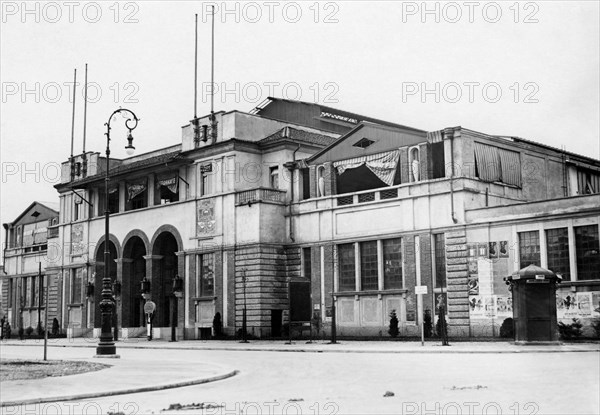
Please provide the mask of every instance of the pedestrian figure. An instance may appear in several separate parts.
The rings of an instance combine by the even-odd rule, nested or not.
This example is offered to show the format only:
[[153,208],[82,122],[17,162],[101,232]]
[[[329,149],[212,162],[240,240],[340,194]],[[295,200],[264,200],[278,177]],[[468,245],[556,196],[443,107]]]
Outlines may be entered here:
[[59,325],[57,318],[54,318],[52,324],[52,335],[54,336],[58,336],[60,328]]
[[4,339],[5,331],[5,320],[3,316],[0,320],[0,340],[2,340]]

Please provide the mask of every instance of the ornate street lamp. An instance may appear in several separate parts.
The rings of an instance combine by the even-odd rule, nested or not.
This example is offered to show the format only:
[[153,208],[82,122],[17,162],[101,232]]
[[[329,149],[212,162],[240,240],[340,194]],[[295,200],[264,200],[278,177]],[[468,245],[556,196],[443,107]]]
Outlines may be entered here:
[[183,289],[183,279],[177,274],[173,279],[172,291],[173,293],[172,304],[171,327],[171,341],[176,343],[176,333],[178,313],[178,298],[182,297]]
[[96,350],[97,356],[116,356],[116,348],[111,331],[112,325],[112,318],[115,307],[109,273],[110,252],[109,247],[109,217],[110,213],[108,205],[109,195],[110,150],[110,123],[115,115],[120,113],[126,118],[125,125],[128,130],[128,145],[125,147],[128,155],[131,155],[135,149],[133,146],[132,130],[136,128],[139,120],[133,112],[127,109],[120,108],[112,113],[105,124],[107,131],[105,134],[107,139],[106,154],[105,187],[105,220],[104,273],[102,281],[102,298],[99,307],[101,314],[101,330],[100,339]]
[[[120,280],[117,279],[116,278],[112,284],[112,287],[114,295],[114,299],[115,307],[117,307],[117,303],[121,295],[121,291],[122,287]],[[113,315],[113,333],[114,341],[118,341],[118,321],[117,308],[115,308],[115,311]]]

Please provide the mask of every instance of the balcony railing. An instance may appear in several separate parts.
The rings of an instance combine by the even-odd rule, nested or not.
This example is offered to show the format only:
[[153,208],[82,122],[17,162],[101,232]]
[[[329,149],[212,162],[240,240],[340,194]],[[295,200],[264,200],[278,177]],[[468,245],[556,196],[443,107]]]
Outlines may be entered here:
[[269,202],[274,203],[281,204],[285,203],[285,198],[286,192],[281,190],[266,188],[256,188],[252,189],[243,191],[236,193],[236,205],[240,205],[249,204],[260,202]]
[[341,196],[337,197],[337,206],[343,206],[371,202],[378,200],[385,200],[398,198],[398,188],[384,188],[371,191],[365,191],[358,193],[346,195]]

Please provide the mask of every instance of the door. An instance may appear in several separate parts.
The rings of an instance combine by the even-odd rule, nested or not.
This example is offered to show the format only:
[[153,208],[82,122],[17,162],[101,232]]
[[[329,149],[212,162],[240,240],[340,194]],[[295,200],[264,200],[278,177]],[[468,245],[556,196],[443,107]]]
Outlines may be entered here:
[[555,301],[553,296],[550,291],[550,284],[546,283],[531,283],[527,285],[527,297],[526,301],[527,307],[527,341],[552,341],[551,324],[551,306],[550,301]]

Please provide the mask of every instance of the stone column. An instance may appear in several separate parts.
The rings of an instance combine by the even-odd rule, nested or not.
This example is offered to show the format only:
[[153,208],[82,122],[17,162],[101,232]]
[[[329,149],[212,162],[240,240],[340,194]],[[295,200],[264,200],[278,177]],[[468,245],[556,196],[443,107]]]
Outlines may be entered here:
[[468,286],[467,280],[468,276],[466,233],[464,229],[445,233],[446,247],[446,261],[447,279],[448,285],[447,292],[448,314],[449,318],[448,325],[448,332],[450,336],[461,337],[469,336],[470,330],[469,309]]

